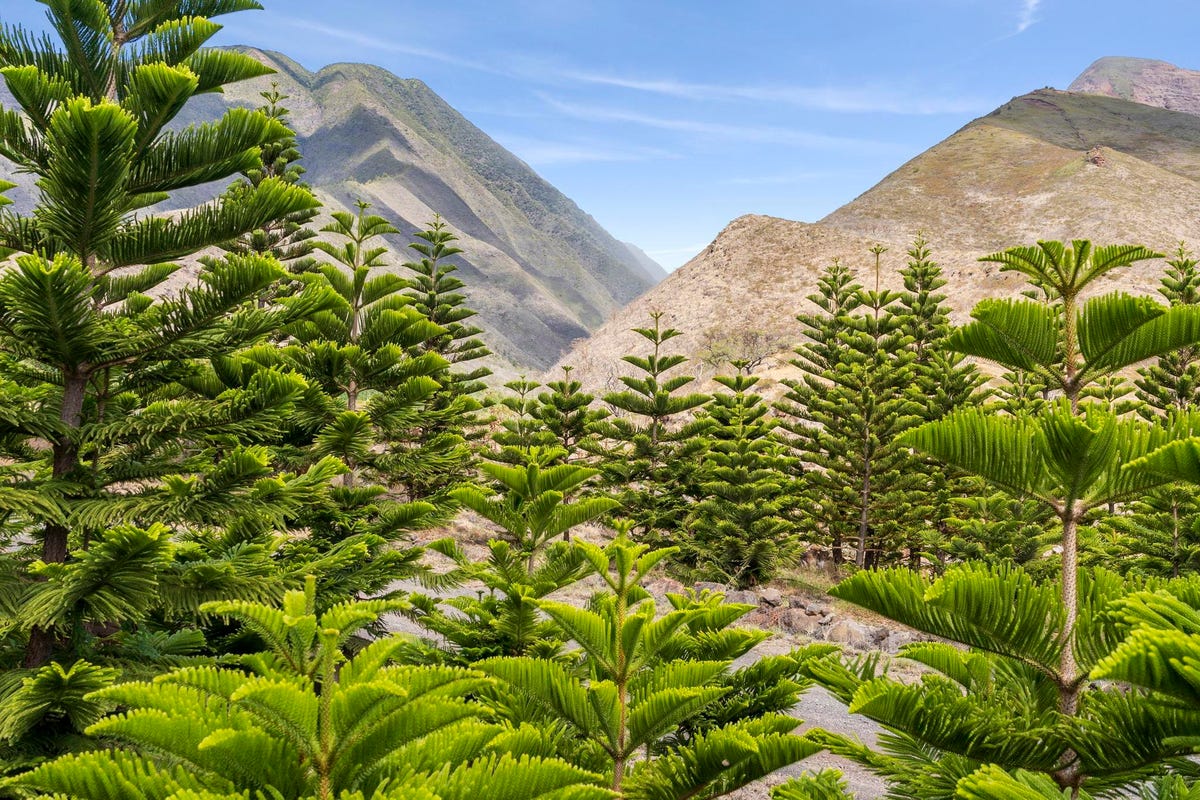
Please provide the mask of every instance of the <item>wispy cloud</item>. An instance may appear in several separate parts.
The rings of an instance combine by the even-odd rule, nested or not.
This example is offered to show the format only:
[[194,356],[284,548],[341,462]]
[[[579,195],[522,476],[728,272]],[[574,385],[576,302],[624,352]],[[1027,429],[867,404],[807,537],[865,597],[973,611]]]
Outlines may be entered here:
[[816,149],[849,149],[858,151],[869,150],[892,153],[897,147],[889,143],[848,137],[832,136],[795,129],[772,126],[748,126],[675,117],[663,117],[610,107],[564,102],[540,93],[542,100],[561,114],[586,121],[608,123],[623,123],[719,139],[770,144]]
[[341,28],[301,18],[284,16],[278,19],[282,22],[291,27],[347,42],[363,47],[380,51],[412,56],[491,74],[506,75],[505,71],[484,63],[462,58],[445,51],[419,47],[392,40],[386,40],[361,33],[355,30]]
[[817,110],[852,113],[884,113],[918,115],[975,113],[991,108],[989,104],[977,98],[933,97],[890,88],[862,88],[720,85],[664,79],[647,79],[623,77],[591,72],[566,72],[564,77],[582,83],[614,87],[686,99],[709,101],[743,101],[776,103]]
[[585,141],[567,142],[537,139],[513,135],[497,134],[495,139],[531,166],[539,167],[594,163],[631,162],[680,158],[678,154],[657,148],[620,146],[607,143]]
[[1022,0],[1022,5],[1020,11],[1016,33],[1022,33],[1038,21],[1036,14],[1041,4],[1042,0]]

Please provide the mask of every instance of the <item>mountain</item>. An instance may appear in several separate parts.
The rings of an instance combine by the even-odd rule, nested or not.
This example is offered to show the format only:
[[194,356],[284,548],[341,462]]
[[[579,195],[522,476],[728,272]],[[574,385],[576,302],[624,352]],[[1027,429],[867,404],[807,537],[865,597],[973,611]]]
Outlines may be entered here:
[[[889,248],[881,259],[882,284],[897,287],[907,248],[918,231],[926,235],[949,283],[945,288],[958,321],[983,297],[1016,294],[1023,286],[1020,279],[976,259],[997,250],[1042,239],[1088,238],[1101,243],[1138,242],[1169,253],[1183,240],[1200,250],[1200,116],[1111,96],[1044,89],[1017,97],[906,163],[856,199],[813,224],[755,215],[734,219],[706,250],[629,306],[561,360],[578,368],[574,375],[596,390],[614,386],[621,371],[620,355],[644,349],[630,327],[646,325],[649,310],[664,311],[664,322],[686,332],[669,343],[673,350],[697,357],[722,347],[752,357],[771,355],[764,370],[768,380],[790,374],[788,352],[801,335],[794,315],[815,308],[804,298],[816,291],[816,276],[836,258],[852,268],[860,282],[873,283],[874,258],[867,249],[877,242]],[[1121,285],[1132,292],[1154,292],[1163,264],[1152,261],[1120,274]],[[713,369],[698,361],[688,366],[702,375]],[[1199,84],[1191,97],[1200,104]]]
[[1200,71],[1186,70],[1166,62],[1148,59],[1124,57],[1105,57],[1096,61],[1068,87],[1068,91],[1109,96],[1171,110],[1200,114]]
[[[279,53],[240,48],[277,70],[275,75],[230,86],[224,95],[204,95],[189,104],[177,122],[184,124],[215,118],[226,105],[261,106],[260,93],[278,82],[299,138],[307,180],[329,210],[353,210],[356,200],[366,200],[405,233],[391,238],[395,264],[408,259],[410,236],[440,213],[459,236],[463,254],[455,261],[490,348],[518,369],[542,370],[552,364],[572,342],[585,337],[604,320],[665,276],[663,268],[615,238],[558,190],[462,116],[419,80],[399,78],[383,69],[360,64],[334,64],[314,73]],[[221,187],[203,187],[176,198],[177,206],[209,199]],[[26,187],[11,193],[19,207],[29,208],[32,196]],[[12,103],[1,90],[0,103]]]

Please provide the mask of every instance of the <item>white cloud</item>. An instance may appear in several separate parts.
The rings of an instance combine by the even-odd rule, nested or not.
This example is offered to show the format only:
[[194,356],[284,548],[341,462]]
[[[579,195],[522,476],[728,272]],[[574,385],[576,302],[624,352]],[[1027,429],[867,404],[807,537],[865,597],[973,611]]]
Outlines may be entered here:
[[373,37],[354,30],[340,28],[300,18],[290,17],[281,17],[280,21],[292,27],[348,42],[362,47],[435,61],[487,73],[505,75],[509,73],[493,66],[461,58],[441,50],[430,49],[407,44],[401,41]]
[[1038,21],[1036,14],[1041,4],[1042,0],[1022,0],[1022,6],[1020,10],[1018,25],[1016,33],[1022,33]]
[[719,85],[679,81],[670,79],[638,79],[587,72],[569,72],[564,76],[577,82],[614,87],[692,100],[741,101],[768,102],[826,111],[857,113],[877,112],[914,115],[977,113],[990,109],[991,105],[977,98],[932,97],[888,88],[863,88]]
[[573,118],[594,122],[623,123],[720,139],[782,145],[802,148],[868,150],[891,153],[897,149],[894,144],[876,141],[814,133],[796,129],[771,126],[747,126],[674,117],[660,117],[622,109],[564,102],[540,93],[541,98],[556,111]]

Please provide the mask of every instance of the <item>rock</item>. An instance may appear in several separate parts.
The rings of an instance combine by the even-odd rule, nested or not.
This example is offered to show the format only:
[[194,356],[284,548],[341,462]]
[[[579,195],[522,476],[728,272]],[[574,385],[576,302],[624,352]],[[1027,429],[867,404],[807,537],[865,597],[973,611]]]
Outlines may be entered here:
[[783,597],[781,593],[778,589],[770,588],[762,589],[758,594],[760,603],[773,607],[780,607],[783,603]]
[[792,609],[805,609],[807,605],[807,601],[803,598],[798,596],[793,596],[788,598],[788,607]]
[[832,614],[832,609],[826,605],[810,602],[806,606],[808,613],[819,616],[826,616]]
[[727,587],[722,584],[711,582],[706,582],[702,581],[695,584],[693,588],[698,592],[704,591],[719,592],[724,593]]
[[920,640],[917,635],[910,631],[906,630],[892,630],[887,632],[886,636],[883,640],[882,649],[889,654],[896,655],[903,646]]
[[660,596],[664,596],[669,593],[674,594],[683,593],[685,589],[684,585],[679,581],[669,578],[661,578],[645,584],[644,588],[653,595]]
[[726,603],[739,604],[747,604],[757,606],[760,602],[757,594],[751,591],[740,591],[736,590],[727,592],[725,598]]
[[819,624],[824,625],[828,625],[834,622],[834,615],[827,613],[820,617]]
[[780,626],[785,632],[801,634],[814,638],[821,628],[818,618],[807,614],[803,609],[786,609],[780,613]]
[[867,649],[874,643],[871,629],[860,623],[850,620],[841,620],[825,628],[823,632],[825,641],[841,643],[855,649]]

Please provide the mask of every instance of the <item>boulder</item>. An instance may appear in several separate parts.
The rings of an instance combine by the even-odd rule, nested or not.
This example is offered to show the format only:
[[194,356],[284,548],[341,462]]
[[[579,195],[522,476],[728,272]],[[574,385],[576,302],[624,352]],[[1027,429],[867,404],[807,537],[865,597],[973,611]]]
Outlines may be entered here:
[[645,583],[644,588],[653,595],[658,596],[664,596],[669,593],[672,594],[679,594],[684,592],[685,588],[681,582],[670,578],[661,578]]
[[785,609],[780,614],[780,627],[788,633],[801,634],[811,637],[815,637],[821,629],[818,618],[808,614],[802,609]]
[[855,621],[843,619],[825,627],[823,634],[825,640],[846,645],[852,648],[862,650],[870,648],[874,641],[873,630],[867,626]]
[[783,598],[782,594],[778,589],[770,588],[766,588],[758,592],[759,602],[772,607],[780,607],[783,603]]
[[756,606],[760,603],[758,596],[755,592],[742,590],[726,591],[725,598],[726,603],[739,604],[747,604]]
[[698,592],[704,591],[719,592],[725,592],[728,588],[723,584],[712,582],[702,581],[696,583],[693,588]]

